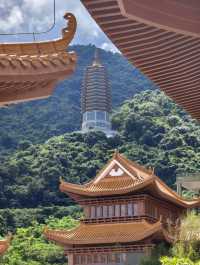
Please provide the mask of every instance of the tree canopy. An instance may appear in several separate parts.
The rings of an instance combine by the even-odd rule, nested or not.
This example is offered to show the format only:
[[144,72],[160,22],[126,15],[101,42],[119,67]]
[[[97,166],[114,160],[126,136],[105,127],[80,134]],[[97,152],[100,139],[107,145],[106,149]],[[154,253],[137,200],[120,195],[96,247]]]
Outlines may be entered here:
[[163,94],[157,91],[146,91],[135,96],[130,100],[126,101],[119,109],[114,112],[112,121],[113,127],[119,133],[113,138],[108,138],[101,132],[91,132],[86,134],[76,133],[68,133],[55,137],[51,138],[43,144],[29,145],[22,146],[19,150],[9,156],[2,158],[0,166],[0,208],[5,208],[9,207],[13,208],[34,208],[39,206],[48,207],[59,205],[67,206],[72,204],[71,200],[59,192],[58,186],[60,177],[67,181],[75,183],[83,183],[94,177],[97,173],[111,157],[115,149],[117,149],[131,159],[143,165],[155,168],[156,174],[164,180],[168,185],[174,186],[176,174],[181,172],[188,173],[199,171],[200,167],[200,126]]

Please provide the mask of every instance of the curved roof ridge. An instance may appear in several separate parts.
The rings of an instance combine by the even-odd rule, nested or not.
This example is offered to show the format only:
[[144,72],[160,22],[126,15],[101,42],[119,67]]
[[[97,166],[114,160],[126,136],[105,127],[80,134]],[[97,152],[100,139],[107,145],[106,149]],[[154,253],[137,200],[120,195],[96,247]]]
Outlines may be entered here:
[[90,190],[85,187],[84,186],[84,185],[73,184],[66,182],[62,181],[61,185],[60,183],[60,188],[61,192],[72,193],[76,193],[80,195],[90,196],[94,197],[99,195],[103,195],[107,196],[111,194],[111,191],[113,195],[116,194],[125,194],[129,193],[133,191],[136,191],[144,187],[153,183],[154,181],[154,179],[152,178],[143,182],[137,183],[134,187],[133,185],[126,187],[121,187],[115,190],[113,188],[101,190],[102,189],[94,190]]
[[[59,51],[65,51],[66,48],[72,40],[76,31],[77,24],[75,16],[71,13],[65,13],[64,18],[64,19],[68,21],[68,25],[64,28],[62,30],[62,38],[55,39],[47,41],[28,42],[4,43],[0,43],[0,54],[20,55],[27,54],[34,54],[36,53],[34,52],[39,50],[42,53],[48,54],[49,49],[51,54],[53,49],[55,52]],[[37,52],[36,52],[37,55],[39,53]]]
[[148,169],[134,161],[128,159],[123,155],[118,153],[118,157],[124,160],[125,162],[126,160],[126,163],[130,164],[134,167],[135,167],[139,170],[143,171],[145,173],[151,175],[149,176],[153,176],[154,175],[153,171],[152,171],[149,169]]
[[[62,181],[59,189],[63,192],[70,193],[74,193],[80,195],[92,197],[98,196],[121,195],[129,193],[138,191],[145,188],[157,193],[160,196],[166,200],[171,202],[182,207],[188,208],[194,207],[200,204],[200,199],[194,200],[186,200],[180,196],[163,182],[160,178],[155,175],[153,171],[147,170],[143,167],[129,160],[122,155],[117,152],[115,152],[113,156],[103,168],[97,175],[96,177],[87,183],[82,185],[80,184],[73,184]],[[122,169],[126,169],[126,172],[120,176],[110,176],[109,172],[115,165],[115,163],[120,167],[121,164]],[[134,173],[137,169],[139,172]],[[131,175],[135,177],[131,179]]]
[[179,195],[173,190],[169,187],[168,187],[166,183],[163,182],[165,181],[162,181],[159,177],[155,176],[155,181],[159,182],[167,191],[177,198],[177,200],[179,200],[185,204],[192,206],[193,204],[195,205],[199,203],[200,206],[200,199],[195,199],[195,200],[193,199],[189,200],[184,198]]
[[43,42],[21,43],[9,43],[11,44],[0,43],[0,106],[8,105],[13,103],[17,103],[36,99],[45,98],[52,94],[57,82],[63,80],[68,76],[74,72],[77,59],[75,53],[67,52],[66,49],[73,38],[76,30],[77,24],[75,16],[70,13],[66,13],[64,17],[68,22],[68,24],[62,31],[62,38],[55,40]]

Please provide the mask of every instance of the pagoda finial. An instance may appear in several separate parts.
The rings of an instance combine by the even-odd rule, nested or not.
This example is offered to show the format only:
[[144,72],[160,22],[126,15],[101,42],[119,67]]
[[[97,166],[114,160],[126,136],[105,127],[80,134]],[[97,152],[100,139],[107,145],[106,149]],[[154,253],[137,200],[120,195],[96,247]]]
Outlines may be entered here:
[[117,158],[119,153],[118,149],[115,149],[115,151],[113,157],[115,160]]
[[93,65],[94,66],[101,66],[99,55],[99,50],[96,46],[95,51]]

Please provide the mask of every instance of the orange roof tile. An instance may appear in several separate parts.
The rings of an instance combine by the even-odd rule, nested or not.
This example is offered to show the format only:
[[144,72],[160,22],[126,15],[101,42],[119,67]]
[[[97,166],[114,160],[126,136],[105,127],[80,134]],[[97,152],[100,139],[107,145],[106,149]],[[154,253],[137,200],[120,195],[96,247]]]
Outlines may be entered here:
[[110,244],[118,242],[121,243],[125,243],[138,242],[143,240],[158,233],[159,237],[171,243],[172,238],[162,226],[163,225],[159,222],[152,224],[148,223],[144,220],[140,222],[114,223],[110,224],[86,224],[82,223],[76,228],[72,230],[65,231],[59,230],[52,230],[46,229],[44,232],[45,237],[49,240],[53,241],[61,245],[76,245],[99,244],[103,244],[110,243]]
[[148,190],[157,196],[163,198],[176,204],[186,208],[190,207],[194,207],[200,205],[200,200],[186,200],[181,197],[175,192],[171,189],[161,180],[156,176],[155,176],[153,171],[148,170],[134,162],[127,159],[123,156],[117,153],[113,157],[94,179],[87,183],[83,185],[73,184],[61,181],[60,188],[61,191],[67,193],[72,193],[84,196],[91,197],[106,196],[119,195],[126,194],[134,192]]

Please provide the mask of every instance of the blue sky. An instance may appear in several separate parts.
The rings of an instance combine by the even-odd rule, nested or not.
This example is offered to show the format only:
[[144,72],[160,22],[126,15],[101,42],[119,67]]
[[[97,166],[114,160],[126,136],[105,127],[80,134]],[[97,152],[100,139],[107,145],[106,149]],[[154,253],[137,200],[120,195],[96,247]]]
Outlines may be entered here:
[[[1,33],[20,32],[29,31],[27,32],[38,31],[43,31],[48,29],[52,25],[53,21],[53,0],[0,0],[0,25]],[[74,13],[77,18],[78,26],[77,32],[75,37],[73,41],[74,44],[87,44],[91,43],[97,46],[107,50],[116,51],[115,47],[101,30],[89,14],[82,4],[80,0],[56,0],[56,27],[50,33],[43,35],[38,36],[38,40],[44,40],[51,39],[59,37],[61,32],[61,28],[64,27],[65,23],[63,16],[66,11]],[[31,41],[33,37],[19,36],[15,37],[7,36],[0,36],[0,42],[21,41]]]

